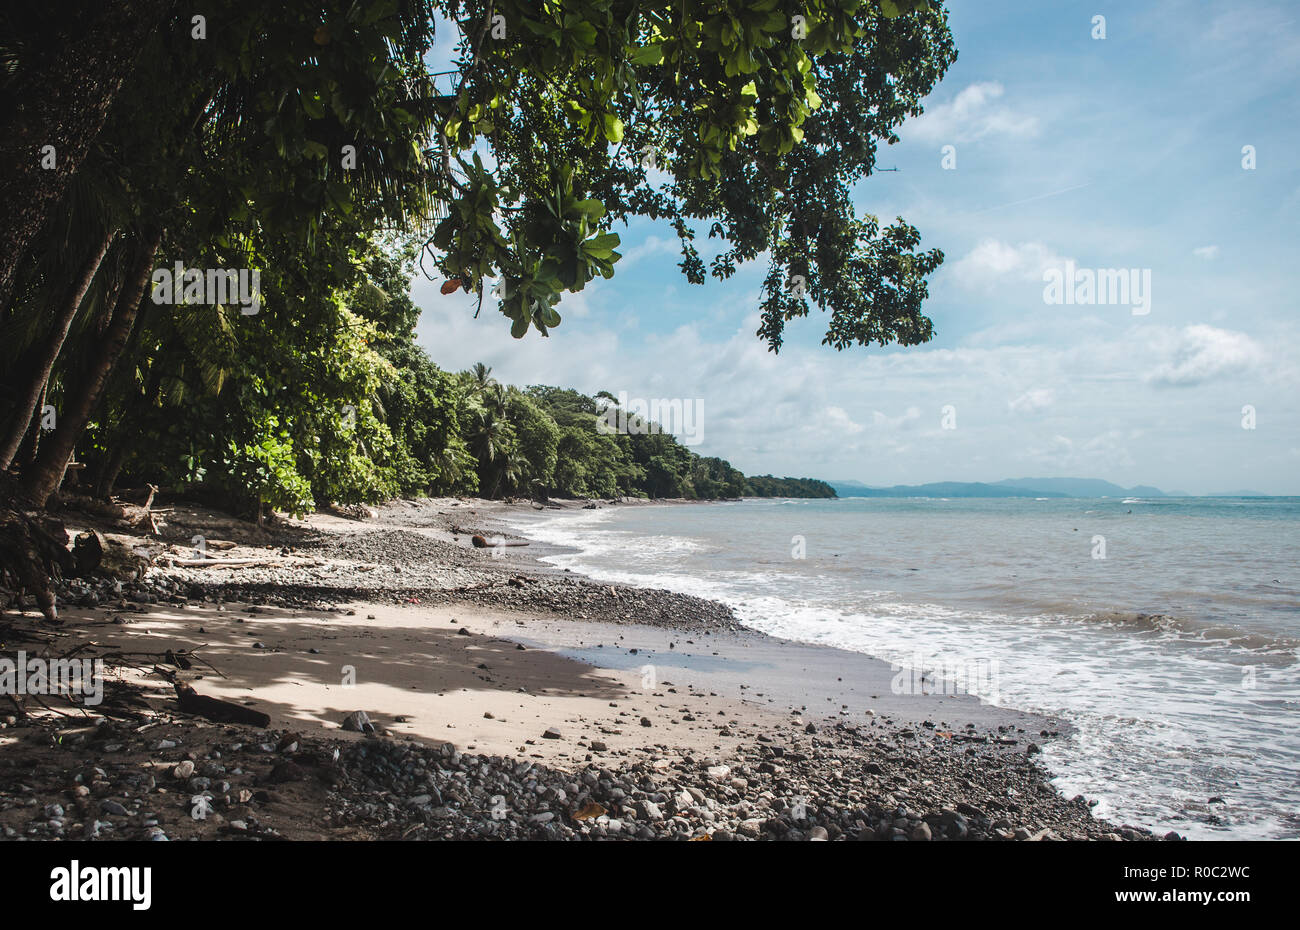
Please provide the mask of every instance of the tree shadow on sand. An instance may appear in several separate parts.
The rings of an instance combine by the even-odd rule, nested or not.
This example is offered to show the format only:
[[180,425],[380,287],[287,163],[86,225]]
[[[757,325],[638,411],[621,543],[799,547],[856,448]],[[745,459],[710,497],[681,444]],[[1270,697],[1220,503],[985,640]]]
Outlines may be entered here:
[[[316,725],[318,717],[336,724],[349,712],[364,708],[377,724],[391,721],[382,707],[325,706],[325,702],[345,702],[350,691],[343,686],[350,665],[357,684],[385,686],[432,697],[462,690],[497,695],[525,693],[550,697],[585,697],[609,701],[627,698],[627,689],[590,665],[546,651],[520,648],[517,642],[492,634],[374,620],[360,622],[287,609],[263,607],[253,616],[206,607],[179,609],[160,606],[129,624],[129,633],[109,619],[68,616],[67,625],[101,644],[103,651],[138,651],[193,650],[222,673],[218,675],[198,664],[180,676],[204,694],[206,682],[219,683],[228,698],[278,717]],[[301,703],[268,698],[268,689],[284,685],[312,686]]]

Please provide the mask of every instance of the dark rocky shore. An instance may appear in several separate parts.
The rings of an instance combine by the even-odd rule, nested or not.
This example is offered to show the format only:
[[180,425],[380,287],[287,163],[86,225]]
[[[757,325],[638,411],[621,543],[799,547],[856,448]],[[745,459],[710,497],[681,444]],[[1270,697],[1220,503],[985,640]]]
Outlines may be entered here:
[[1082,798],[1068,803],[1043,782],[1042,773],[1027,756],[906,731],[882,732],[833,724],[822,728],[802,722],[760,734],[739,757],[716,759],[665,750],[631,762],[601,761],[601,745],[591,744],[587,764],[569,771],[523,759],[461,753],[452,745],[394,741],[381,734],[346,740],[173,721],[138,729],[117,720],[94,726],[53,728],[30,737],[0,757],[0,828],[7,839],[374,839],[947,840],[1022,840],[1151,839],[1146,831],[1096,822]]

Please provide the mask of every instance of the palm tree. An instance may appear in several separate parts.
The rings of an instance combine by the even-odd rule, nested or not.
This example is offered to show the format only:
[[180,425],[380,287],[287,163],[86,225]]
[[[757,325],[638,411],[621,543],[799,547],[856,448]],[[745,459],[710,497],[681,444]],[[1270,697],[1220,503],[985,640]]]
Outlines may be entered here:
[[476,395],[481,395],[491,386],[497,383],[491,376],[492,369],[481,362],[476,362],[469,373],[471,377]]
[[494,462],[503,451],[508,438],[507,424],[487,410],[478,410],[476,414],[477,425],[472,438],[472,445],[476,455],[484,466]]
[[521,478],[528,462],[513,446],[501,454],[490,496],[495,497],[502,482],[511,490],[517,490]]
[[509,393],[507,388],[499,383],[493,382],[480,399],[483,407],[497,419],[504,419],[506,415]]

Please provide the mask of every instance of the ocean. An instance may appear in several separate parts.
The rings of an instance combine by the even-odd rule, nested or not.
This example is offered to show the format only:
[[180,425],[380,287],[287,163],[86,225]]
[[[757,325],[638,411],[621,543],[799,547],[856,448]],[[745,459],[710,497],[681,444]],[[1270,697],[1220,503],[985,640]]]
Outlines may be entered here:
[[940,687],[959,687],[1001,706],[1059,716],[1072,724],[1071,735],[1045,744],[1041,758],[1062,793],[1097,799],[1096,816],[1196,838],[1300,839],[1300,498],[1022,499],[845,499],[833,500],[750,500],[702,505],[622,506],[519,517],[519,532],[569,550],[547,560],[604,581],[661,587],[727,602],[746,626],[775,636],[858,651],[925,674]]

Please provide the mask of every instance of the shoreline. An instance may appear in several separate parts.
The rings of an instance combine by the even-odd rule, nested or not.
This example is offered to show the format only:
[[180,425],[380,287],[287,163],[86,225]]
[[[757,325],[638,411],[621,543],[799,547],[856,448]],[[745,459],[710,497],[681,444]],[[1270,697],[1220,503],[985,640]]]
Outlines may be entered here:
[[[133,778],[145,764],[183,766],[180,747],[214,775],[189,775],[183,788],[213,794],[213,822],[145,810],[168,779],[153,779],[134,815],[127,804],[123,839],[160,829],[170,836],[223,836],[252,817],[283,836],[794,839],[1149,838],[1149,831],[1092,819],[1086,800],[1060,797],[1033,759],[1039,743],[1061,730],[1059,722],[994,707],[964,695],[893,695],[890,665],[866,655],[785,640],[743,628],[724,605],[665,591],[602,584],[540,562],[530,548],[474,549],[472,533],[506,536],[500,518],[532,505],[442,500],[388,503],[363,521],[327,513],[268,530],[230,520],[209,508],[178,504],[160,543],[144,585],[102,598],[91,589],[55,629],[24,617],[34,632],[55,630],[68,642],[92,641],[127,652],[200,656],[224,676],[199,666],[172,672],[207,696],[248,704],[271,715],[270,730],[253,734],[178,715],[169,683],[153,668],[117,669],[120,690],[135,697],[137,726],[186,735],[152,742],[121,734],[119,719],[74,728],[67,745],[114,746]],[[0,798],[0,820],[7,836],[69,835],[79,826],[34,819],[5,792]],[[393,810],[372,810],[374,790],[397,791],[386,758],[395,752],[424,782]],[[478,767],[515,816],[445,796]],[[246,566],[184,566],[186,542],[196,534],[235,543],[218,554]],[[0,732],[0,758],[42,750],[13,734],[51,724],[17,721]],[[362,709],[384,735],[344,732],[338,725]],[[64,783],[40,813],[86,797]],[[286,785],[316,795],[312,814],[284,797]],[[536,798],[525,789],[530,776],[549,782]],[[257,748],[245,766],[219,760]],[[254,773],[241,788],[228,772]]]

